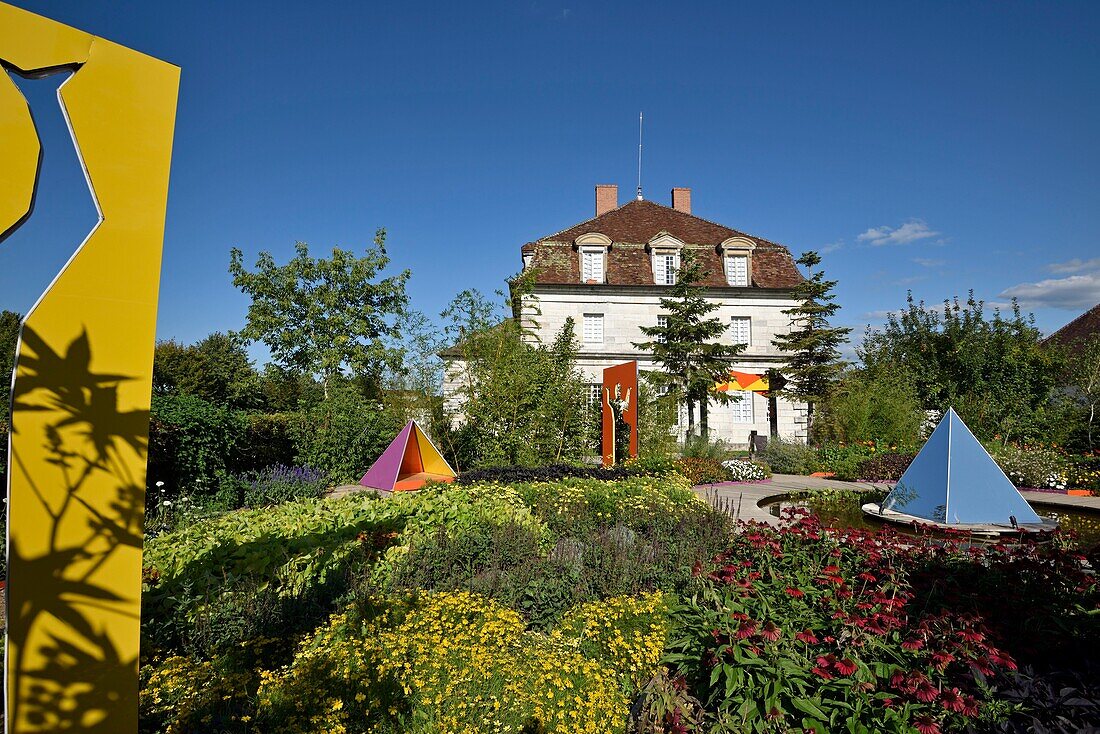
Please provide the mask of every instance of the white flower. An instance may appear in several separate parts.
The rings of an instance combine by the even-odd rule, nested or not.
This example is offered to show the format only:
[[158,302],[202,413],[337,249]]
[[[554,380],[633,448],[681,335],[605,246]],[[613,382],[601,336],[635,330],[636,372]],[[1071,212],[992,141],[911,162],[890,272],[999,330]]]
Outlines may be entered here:
[[172,506],[172,502],[168,500],[166,500],[162,502],[162,506],[168,507]]
[[159,487],[163,487],[165,483],[162,481],[157,481],[155,484],[155,486]]

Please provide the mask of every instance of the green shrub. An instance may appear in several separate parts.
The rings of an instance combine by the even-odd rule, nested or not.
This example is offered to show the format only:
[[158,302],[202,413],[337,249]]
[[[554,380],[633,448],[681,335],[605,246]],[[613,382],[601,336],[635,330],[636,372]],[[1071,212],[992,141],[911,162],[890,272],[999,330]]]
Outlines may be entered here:
[[714,458],[698,457],[683,457],[676,463],[680,472],[689,479],[692,485],[713,484],[732,480],[733,476],[732,472],[724,466],[720,460]]
[[700,436],[692,436],[686,440],[682,448],[682,456],[686,458],[701,458],[720,462],[733,457],[735,453],[725,441],[715,440]]
[[758,454],[758,458],[767,464],[772,472],[778,474],[786,474],[805,475],[817,471],[817,451],[801,442],[772,437],[768,441],[764,449]]
[[850,445],[869,442],[896,447],[912,447],[918,442],[925,415],[912,380],[902,373],[884,370],[875,371],[859,370],[847,374],[839,386],[824,403],[814,422],[815,439]]
[[870,446],[862,444],[848,445],[826,444],[818,449],[817,465],[819,470],[834,473],[839,480],[854,480],[859,478],[861,465],[868,456],[873,455],[875,450],[872,442]]
[[235,469],[232,458],[244,437],[247,423],[242,414],[214,405],[194,396],[183,395],[153,396],[150,429],[148,484],[152,485],[161,480],[171,493],[213,493],[221,476]]
[[328,399],[296,416],[289,429],[294,442],[297,465],[311,467],[323,473],[333,485],[357,482],[393,439],[401,428],[400,419],[383,409],[382,405],[368,400],[352,387],[333,386]]
[[874,455],[865,459],[859,469],[859,478],[872,481],[895,481],[899,479],[917,455],[913,453],[884,453]]
[[1073,471],[1073,465],[1069,458],[1056,448],[1042,445],[1030,445],[1026,446],[995,444],[987,447],[1000,468],[1017,487],[1049,489],[1067,489],[1070,482],[1070,475]]

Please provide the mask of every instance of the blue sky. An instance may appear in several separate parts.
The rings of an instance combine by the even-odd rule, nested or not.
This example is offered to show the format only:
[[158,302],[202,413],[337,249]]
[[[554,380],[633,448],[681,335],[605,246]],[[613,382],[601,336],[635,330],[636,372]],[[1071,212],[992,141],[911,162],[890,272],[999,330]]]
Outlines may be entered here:
[[[840,321],[857,329],[904,305],[906,289],[932,303],[969,290],[994,303],[1016,294],[1049,332],[1100,300],[1100,44],[1100,3],[747,4],[727,3],[460,3],[105,2],[16,0],[16,4],[178,64],[183,70],[166,237],[158,335],[188,341],[243,326],[248,300],[232,287],[227,271],[229,248],[241,247],[250,263],[262,248],[284,261],[300,239],[319,253],[333,246],[362,249],[378,227],[387,227],[394,268],[411,268],[412,305],[433,317],[464,287],[493,291],[520,266],[519,245],[592,216],[594,183],[619,183],[623,202],[635,186],[638,111],[646,112],[644,186],[646,198],[667,204],[672,186],[691,186],[696,214],[801,250],[822,250],[828,275],[839,280]],[[95,215],[55,103],[56,77],[21,83],[48,145],[38,205],[30,223],[0,246],[0,308],[25,311],[94,222]]]

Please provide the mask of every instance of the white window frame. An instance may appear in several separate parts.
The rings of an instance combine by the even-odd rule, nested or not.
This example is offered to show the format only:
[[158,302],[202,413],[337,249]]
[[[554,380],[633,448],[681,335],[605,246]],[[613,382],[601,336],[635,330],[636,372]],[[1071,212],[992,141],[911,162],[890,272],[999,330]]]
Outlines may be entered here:
[[[744,344],[751,347],[752,341],[752,324],[751,317],[747,316],[736,316],[731,316],[730,328],[730,332],[732,343],[737,344]],[[737,327],[738,324],[744,324],[744,332],[745,330],[744,340],[739,338]]]
[[604,344],[604,313],[583,313],[582,336],[582,342],[585,344]]
[[[581,283],[587,283],[591,282],[603,284],[606,280],[606,260],[605,256],[606,248],[602,247],[580,247],[581,267]],[[590,263],[594,269],[598,268],[598,273],[590,273]]]
[[747,253],[727,253],[724,257],[726,268],[727,285],[735,287],[747,287],[750,285],[749,278],[749,257]]
[[[680,256],[678,251],[656,251],[653,257],[655,284],[669,286],[675,284],[680,266]],[[671,264],[671,274],[669,271]]]
[[755,423],[754,416],[754,393],[750,392],[741,392],[741,399],[737,401],[731,401],[729,404],[731,422],[740,425]]
[[602,409],[602,391],[603,387],[601,383],[588,383],[586,386],[586,404],[589,409]]

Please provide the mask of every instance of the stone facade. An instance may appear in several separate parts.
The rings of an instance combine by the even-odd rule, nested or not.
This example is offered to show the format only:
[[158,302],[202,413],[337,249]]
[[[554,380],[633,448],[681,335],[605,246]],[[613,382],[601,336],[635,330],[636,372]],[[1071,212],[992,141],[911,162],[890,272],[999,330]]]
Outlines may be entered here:
[[[632,343],[648,341],[640,327],[655,326],[661,310],[659,300],[665,293],[663,287],[617,287],[612,285],[596,286],[578,284],[571,286],[536,286],[535,294],[526,301],[525,317],[538,323],[537,334],[543,342],[550,343],[570,316],[574,319],[576,335],[581,344],[578,366],[590,384],[601,383],[603,369],[636,358],[642,371],[656,369],[651,355],[635,348]],[[731,367],[738,371],[761,374],[770,368],[781,368],[783,361],[781,354],[771,343],[775,335],[789,329],[789,318],[780,312],[797,304],[784,292],[764,291],[748,294],[737,288],[711,288],[709,297],[721,306],[712,314],[727,324],[735,317],[749,317],[750,343]],[[752,401],[751,421],[740,406],[710,404],[708,420],[712,435],[735,445],[745,445],[752,430],[765,437],[771,431],[767,399],[761,395],[741,393]],[[777,429],[781,438],[805,440],[805,406],[780,399],[777,403]],[[603,318],[603,341],[596,343],[582,341],[585,314],[601,314]],[[728,329],[724,341],[732,344],[732,329]]]
[[[743,330],[748,318],[749,344],[732,366],[733,370],[759,374],[782,365],[783,359],[771,339],[789,329],[789,318],[781,312],[796,305],[790,290],[803,279],[785,246],[692,215],[691,189],[673,188],[671,208],[641,199],[619,206],[615,185],[596,186],[596,217],[521,247],[524,270],[532,273],[533,290],[516,316],[537,324],[534,338],[549,344],[571,316],[581,348],[578,365],[591,385],[602,382],[602,369],[637,358],[641,371],[655,369],[651,355],[632,346],[647,339],[640,328],[656,325],[661,311],[660,298],[668,294],[660,270],[667,257],[678,259],[688,250],[707,269],[708,298],[720,306],[712,315]],[[744,446],[752,431],[765,437],[772,431],[767,398],[749,393],[741,393],[752,405],[710,405],[708,421],[713,437]],[[786,439],[805,440],[805,405],[777,400],[777,433]],[[457,409],[456,391],[463,378],[463,364],[449,360],[443,389],[450,409]],[[739,331],[728,327],[723,339],[732,344]],[[741,269],[740,285],[735,275],[734,260]],[[585,267],[584,256],[597,258]]]

